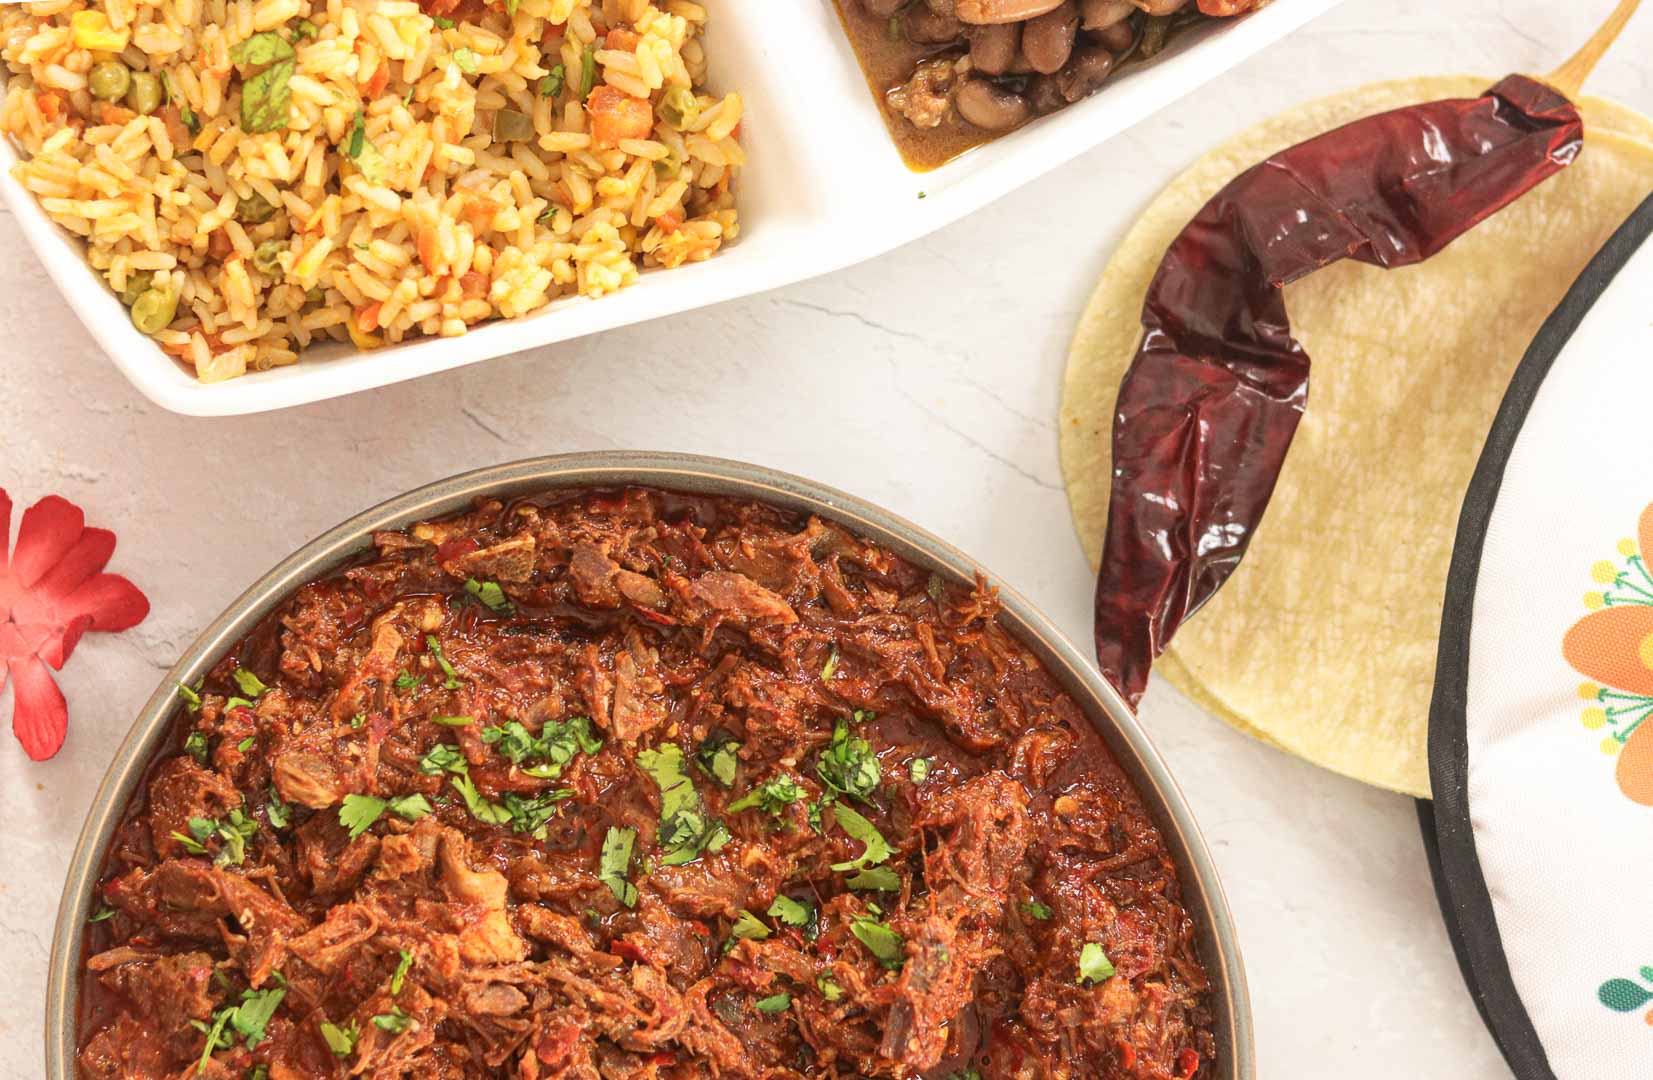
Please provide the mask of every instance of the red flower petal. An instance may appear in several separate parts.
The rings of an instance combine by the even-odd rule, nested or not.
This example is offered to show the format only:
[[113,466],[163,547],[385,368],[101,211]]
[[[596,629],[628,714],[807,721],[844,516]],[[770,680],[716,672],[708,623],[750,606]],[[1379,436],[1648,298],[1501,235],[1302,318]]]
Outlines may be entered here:
[[49,603],[54,603],[67,596],[88,579],[103,569],[114,552],[116,541],[115,534],[105,529],[87,528],[71,548],[32,587]]
[[11,562],[12,572],[20,586],[30,588],[68,553],[79,540],[84,529],[84,515],[79,507],[57,495],[50,495],[40,500],[24,512]]
[[129,628],[142,620],[149,612],[150,606],[146,596],[124,577],[114,574],[99,574],[79,586],[61,602],[56,613],[67,622],[89,615],[92,620],[90,629],[102,632],[116,632]]
[[62,630],[54,634],[36,649],[36,655],[54,669],[61,670],[63,666],[86,631],[94,628],[91,615],[81,615],[74,619]]
[[50,758],[61,748],[66,734],[67,710],[65,699],[43,663],[36,659],[14,665],[13,692],[14,696],[13,731],[31,760],[41,761]]

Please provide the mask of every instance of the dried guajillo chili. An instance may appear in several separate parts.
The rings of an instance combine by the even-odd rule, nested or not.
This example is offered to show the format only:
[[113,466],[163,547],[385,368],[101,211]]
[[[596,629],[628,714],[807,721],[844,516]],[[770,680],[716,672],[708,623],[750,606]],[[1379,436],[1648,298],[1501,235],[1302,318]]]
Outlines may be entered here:
[[1567,97],[1543,83],[1519,75],[1505,78],[1479,98],[1430,102],[1365,118],[1290,148],[1242,173],[1208,202],[1171,244],[1148,290],[1141,317],[1146,334],[1122,382],[1113,427],[1113,475],[1108,522],[1095,600],[1095,639],[1101,670],[1134,707],[1145,687],[1150,667],[1184,620],[1212,596],[1239,564],[1268,503],[1308,397],[1309,356],[1292,336],[1282,291],[1286,284],[1345,257],[1388,269],[1420,262],[1573,161],[1582,146],[1583,121]]

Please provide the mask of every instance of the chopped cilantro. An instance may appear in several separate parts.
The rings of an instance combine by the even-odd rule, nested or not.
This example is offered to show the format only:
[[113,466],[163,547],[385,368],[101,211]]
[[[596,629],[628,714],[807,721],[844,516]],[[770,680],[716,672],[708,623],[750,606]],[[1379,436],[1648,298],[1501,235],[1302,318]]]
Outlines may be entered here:
[[503,725],[484,728],[480,734],[484,744],[497,746],[499,752],[514,764],[524,765],[523,773],[542,779],[556,779],[579,752],[596,753],[602,748],[602,740],[592,734],[589,718],[576,715],[565,721],[547,721],[537,737],[518,721],[508,721]]
[[234,1045],[234,1037],[226,1032],[226,1027],[240,1036],[248,1049],[254,1049],[265,1039],[267,1026],[287,992],[282,987],[261,991],[247,990],[242,992],[240,1003],[217,1010],[210,1030],[199,1021],[191,1021],[196,1028],[205,1032],[207,1037],[197,1073],[205,1074],[207,1062],[215,1050],[229,1048]]
[[446,678],[443,686],[450,690],[457,689],[463,684],[456,671],[445,656],[441,644],[435,636],[427,634],[426,639],[427,647],[437,661]]
[[340,1026],[328,1021],[321,1021],[320,1031],[329,1049],[338,1057],[348,1057],[354,1050],[359,1037],[359,1030],[355,1021],[351,1020],[347,1026]]
[[355,713],[350,722],[352,729],[359,729],[365,726],[367,718],[366,714],[362,712]]
[[261,69],[249,76],[243,71],[241,106],[241,128],[251,134],[287,128],[292,95],[290,81],[296,70],[295,53],[291,43],[275,31],[265,31],[251,36],[229,50],[229,59],[240,67]]
[[587,99],[595,86],[597,66],[595,56],[595,45],[587,44],[583,50],[581,58],[581,80],[578,97],[582,102]]
[[452,744],[438,744],[430,749],[421,759],[419,764],[420,772],[426,775],[438,776],[445,772],[464,774],[468,772],[467,760],[457,746]]
[[[365,114],[359,109],[354,117],[345,150],[346,155],[366,179],[372,182],[381,182],[385,177],[387,165],[383,156],[374,143],[365,138]],[[357,244],[356,247],[367,248],[367,244]]]
[[842,989],[830,975],[823,974],[817,977],[815,985],[827,1002],[835,1002],[841,999],[844,993]]
[[743,909],[731,928],[731,936],[736,939],[751,940],[762,940],[771,936],[771,930],[754,914],[748,910]]
[[469,578],[464,587],[466,592],[497,614],[508,615],[514,612],[514,605],[507,599],[501,586],[494,582]]
[[738,766],[738,752],[742,744],[724,732],[707,739],[696,753],[695,760],[701,770],[715,779],[725,788],[733,786]]
[[[219,854],[215,859],[215,865],[239,865],[245,861],[245,842],[257,833],[257,822],[248,816],[239,808],[230,810],[224,823],[213,823],[213,835],[218,836],[222,844]],[[191,819],[190,826],[193,833],[198,819]]]
[[501,796],[503,804],[510,816],[513,831],[528,834],[537,839],[544,839],[546,835],[546,825],[557,813],[558,804],[573,796],[573,791],[569,789],[557,789],[528,799],[513,792],[506,792]]
[[434,16],[433,21],[438,28],[446,30],[454,28],[456,24],[454,20],[441,16]]
[[1043,903],[1035,900],[1018,904],[1018,910],[1029,917],[1041,921],[1047,921],[1053,917],[1053,910]]
[[238,752],[245,753],[251,750],[256,744],[256,737],[249,736],[241,740],[237,745]]
[[904,942],[901,936],[884,924],[869,916],[856,916],[851,919],[850,929],[852,934],[865,945],[886,968],[898,969],[904,964]]
[[839,668],[840,654],[835,644],[831,650],[828,658],[821,671],[821,680],[828,683]]
[[199,691],[199,686],[192,688],[180,682],[175,684],[179,695],[185,702],[186,709],[191,715],[200,709],[202,702]]
[[295,43],[306,38],[316,38],[319,34],[319,28],[317,24],[307,18],[299,18],[293,27],[293,33],[292,42]]
[[877,788],[882,775],[880,765],[867,740],[850,735],[848,723],[841,718],[836,722],[830,743],[820,754],[817,764],[817,774],[832,790],[869,803],[869,797]]
[[418,686],[423,680],[423,676],[416,676],[405,671],[400,672],[394,683],[395,688],[399,690],[411,690]]
[[234,696],[227,699],[224,707],[225,711],[230,711],[238,709],[251,709],[255,707],[253,701],[243,697],[238,696]]
[[842,872],[862,870],[884,862],[893,853],[893,849],[870,821],[846,805],[838,805],[833,808],[834,816],[839,826],[854,839],[861,841],[865,846],[863,853],[856,859],[831,865],[834,871]]
[[[218,1012],[211,1027],[207,1032],[206,1042],[196,1073],[204,1075],[207,1069],[207,1063],[215,1050],[220,1048],[221,1039],[224,1039],[223,1032],[229,1021],[229,1017],[233,1009],[225,1009]],[[226,1048],[233,1045],[233,1040],[222,1043]]]
[[554,98],[562,92],[566,81],[566,70],[564,65],[559,64],[551,68],[549,74],[540,80],[538,89],[540,97],[549,98]]
[[774,816],[780,816],[786,807],[803,798],[804,791],[790,775],[779,774],[761,783],[726,808],[732,814],[753,807],[759,807]]
[[628,879],[636,833],[635,829],[629,828],[609,827],[601,849],[599,873],[600,880],[607,885],[618,901],[627,907],[634,907],[638,899],[637,889]]
[[1087,942],[1082,947],[1078,958],[1079,984],[1083,985],[1099,983],[1114,975],[1116,970],[1101,945],[1095,942]]
[[409,821],[417,821],[431,812],[432,808],[430,804],[423,794],[417,793],[388,800],[387,806],[390,811]]
[[912,760],[909,764],[909,777],[914,784],[923,784],[931,772],[931,761],[927,758],[919,757]]
[[846,885],[852,889],[856,889],[889,892],[897,892],[901,889],[900,877],[891,867],[874,867],[862,870],[846,880]]
[[399,961],[390,981],[390,992],[392,996],[399,994],[403,987],[404,981],[414,962],[414,957],[412,953],[406,950],[399,950]]
[[414,1021],[399,1007],[394,1007],[390,1013],[374,1015],[371,1019],[372,1023],[381,1030],[394,1034],[399,1034],[406,1031]]
[[684,754],[676,744],[667,743],[654,750],[644,750],[637,755],[637,760],[659,787],[662,805],[657,839],[666,852],[661,861],[662,865],[679,865],[694,861],[704,850],[718,851],[729,841],[729,834],[720,823],[706,817],[701,800],[684,768]]
[[106,904],[100,906],[98,910],[91,915],[88,919],[88,923],[98,923],[109,919],[116,913],[116,909]]
[[209,746],[207,734],[200,731],[193,731],[186,737],[182,749],[200,764],[206,765],[209,757]]
[[478,56],[475,51],[468,47],[461,47],[452,53],[455,64],[466,74],[475,74],[478,70]]
[[233,673],[233,679],[244,696],[254,700],[269,690],[268,686],[263,683],[256,674],[245,668],[238,666]]
[[338,812],[338,820],[341,825],[349,830],[349,838],[353,840],[368,830],[387,809],[386,800],[371,796],[353,793],[345,795]]
[[790,994],[782,992],[756,1001],[756,1008],[762,1012],[771,1013],[777,1013],[785,1011],[790,1008],[792,999]]
[[783,895],[778,895],[769,907],[766,913],[771,917],[779,919],[784,924],[795,927],[805,927],[814,919],[814,912],[812,906]]
[[268,791],[268,800],[266,804],[266,816],[270,825],[275,828],[285,828],[290,822],[290,808],[284,803],[275,787],[271,785]]
[[452,727],[463,727],[472,725],[476,722],[472,716],[440,715],[430,717],[432,722],[440,725]]

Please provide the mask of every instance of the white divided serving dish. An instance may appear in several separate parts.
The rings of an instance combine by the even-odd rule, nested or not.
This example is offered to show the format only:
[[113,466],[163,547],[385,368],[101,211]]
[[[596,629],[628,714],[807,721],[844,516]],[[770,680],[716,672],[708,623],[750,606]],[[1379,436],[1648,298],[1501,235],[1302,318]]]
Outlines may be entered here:
[[1274,0],[1259,11],[1181,35],[1165,53],[1112,79],[1098,94],[973,151],[932,172],[914,173],[896,152],[830,0],[704,0],[712,16],[706,40],[714,89],[739,89],[747,105],[742,137],[749,159],[738,190],[742,236],[710,261],[673,270],[647,272],[633,288],[599,300],[565,299],[522,319],[486,323],[457,338],[421,338],[363,353],[341,344],[310,349],[297,364],[206,385],[132,327],[125,308],[84,261],[79,241],[47,220],[37,201],[9,175],[18,155],[10,141],[0,137],[0,191],[28,241],[74,311],[122,373],[148,398],[171,411],[191,415],[236,415],[271,410],[331,398],[768,290],[864,261],[935,230],[1053,169],[1161,109],[1337,4],[1340,0]]

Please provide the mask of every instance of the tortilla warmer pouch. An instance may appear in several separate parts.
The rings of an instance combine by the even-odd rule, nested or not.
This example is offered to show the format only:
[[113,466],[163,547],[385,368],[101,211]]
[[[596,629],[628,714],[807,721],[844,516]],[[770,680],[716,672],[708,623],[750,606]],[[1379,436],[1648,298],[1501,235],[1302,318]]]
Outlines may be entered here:
[[1649,198],[1601,250],[1539,332],[1512,380],[1482,453],[1460,517],[1445,600],[1429,732],[1433,804],[1418,804],[1439,900],[1466,983],[1518,1080],[1603,1080],[1653,1075],[1653,919],[1641,918],[1642,902],[1653,901],[1653,240],[1653,198]]

